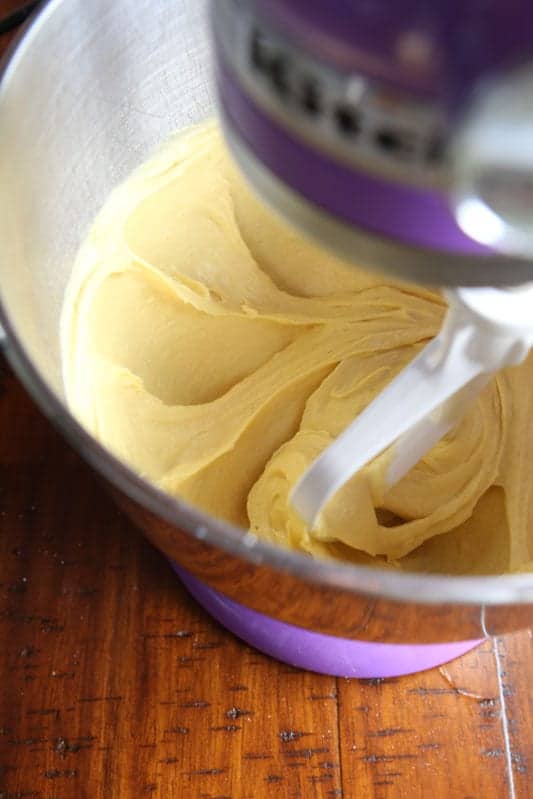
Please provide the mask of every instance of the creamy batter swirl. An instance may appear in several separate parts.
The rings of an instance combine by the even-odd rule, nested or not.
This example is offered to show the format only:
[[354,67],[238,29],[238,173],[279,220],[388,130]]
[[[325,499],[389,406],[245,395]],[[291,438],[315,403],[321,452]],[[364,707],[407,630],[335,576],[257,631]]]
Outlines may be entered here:
[[283,546],[321,556],[413,570],[486,573],[522,568],[532,559],[531,469],[533,361],[501,373],[486,389],[455,431],[448,435],[391,491],[382,490],[386,453],[349,482],[328,505],[316,530],[309,530],[287,503],[290,489],[306,468],[439,329],[445,308],[441,296],[418,287],[403,286],[349,266],[310,244],[260,204],[233,166],[214,122],[174,137],[108,198],[79,254],[67,292],[62,321],[64,373],[68,400],[76,415],[99,440],[146,478],[166,491]]

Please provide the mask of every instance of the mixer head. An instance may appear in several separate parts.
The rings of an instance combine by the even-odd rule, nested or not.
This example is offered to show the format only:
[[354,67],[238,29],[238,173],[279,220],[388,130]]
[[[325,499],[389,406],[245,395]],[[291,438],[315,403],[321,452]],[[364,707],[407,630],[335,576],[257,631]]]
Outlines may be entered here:
[[212,5],[221,114],[229,144],[244,172],[262,196],[285,217],[350,261],[408,280],[439,285],[512,285],[533,280],[533,18],[526,0],[486,0],[422,2],[415,0],[249,0],[216,0]]

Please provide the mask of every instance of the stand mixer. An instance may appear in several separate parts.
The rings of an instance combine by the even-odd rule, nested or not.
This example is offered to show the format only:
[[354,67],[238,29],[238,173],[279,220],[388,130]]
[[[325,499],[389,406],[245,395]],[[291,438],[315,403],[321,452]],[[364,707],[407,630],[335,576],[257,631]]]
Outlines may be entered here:
[[[286,0],[249,2],[174,0],[56,0],[46,3],[13,50],[0,75],[0,321],[0,338],[9,360],[42,409],[111,486],[120,505],[173,564],[190,591],[211,614],[244,640],[286,662],[330,674],[365,677],[393,676],[431,667],[466,652],[484,638],[529,626],[533,604],[533,574],[456,575],[398,571],[311,557],[273,545],[158,489],[106,449],[70,412],[62,385],[58,322],[65,290],[80,243],[109,194],[173,132],[202,122],[216,113],[211,76],[218,78],[221,113],[229,142],[246,175],[281,213],[357,264],[388,272],[396,278],[445,286],[467,301],[467,290],[498,291],[533,281],[533,267],[528,257],[528,154],[527,59],[533,39],[533,17],[522,2],[409,2]],[[519,317],[511,336],[522,333]],[[206,25],[209,5],[214,25]]]
[[390,488],[452,427],[495,370],[523,361],[533,341],[533,231],[533,135],[529,113],[533,97],[533,68],[528,62],[533,25],[526,3],[425,3],[382,0],[322,3],[293,0],[220,0],[212,5],[221,109],[227,140],[246,176],[271,205],[306,232],[345,257],[401,279],[457,288],[447,290],[450,309],[441,334],[395,379],[308,469],[292,492],[292,503],[311,527],[329,498],[359,469],[394,443],[386,481]]

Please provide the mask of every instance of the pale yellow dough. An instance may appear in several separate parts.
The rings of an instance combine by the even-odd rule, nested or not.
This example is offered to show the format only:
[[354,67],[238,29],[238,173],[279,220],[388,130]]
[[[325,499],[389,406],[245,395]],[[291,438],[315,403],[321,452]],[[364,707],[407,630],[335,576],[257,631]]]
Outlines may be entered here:
[[64,376],[68,400],[77,417],[113,452],[161,488],[276,543],[314,555],[415,570],[491,573],[518,569],[533,559],[533,519],[531,489],[533,361],[499,375],[487,388],[455,432],[443,439],[397,487],[384,495],[381,486],[386,453],[343,488],[326,509],[317,530],[309,531],[288,504],[288,492],[300,474],[439,329],[445,308],[441,297],[420,288],[402,287],[349,266],[304,240],[259,203],[231,163],[214,122],[174,138],[109,197],[80,252],[67,292],[62,321]]

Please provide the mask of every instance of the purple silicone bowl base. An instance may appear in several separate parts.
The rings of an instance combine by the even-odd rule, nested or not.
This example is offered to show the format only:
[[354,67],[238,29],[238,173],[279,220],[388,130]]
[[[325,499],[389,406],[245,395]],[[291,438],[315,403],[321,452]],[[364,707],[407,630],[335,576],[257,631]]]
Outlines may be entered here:
[[253,647],[278,660],[299,668],[329,675],[350,678],[377,678],[394,677],[422,671],[442,664],[458,657],[482,643],[483,639],[457,642],[419,645],[374,643],[341,638],[310,631],[279,621],[239,604],[201,582],[177,565],[173,564],[174,569],[191,595],[212,617],[237,636]]

